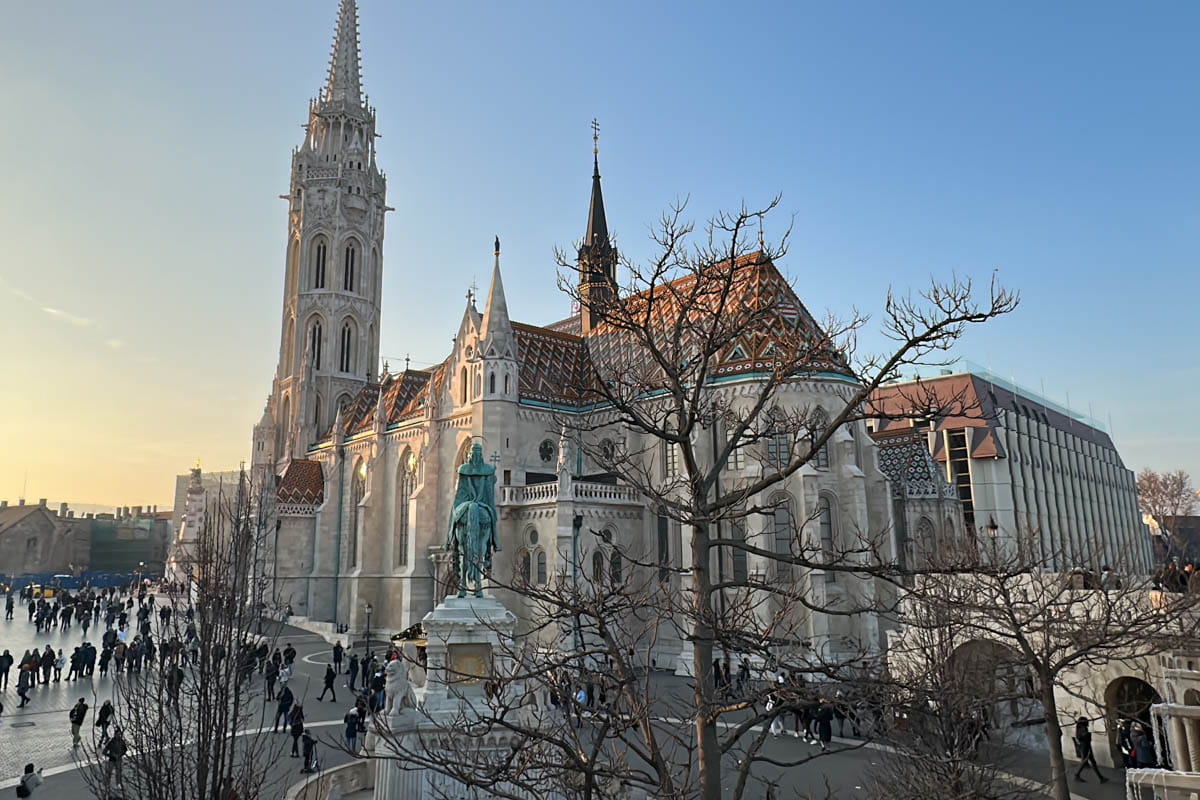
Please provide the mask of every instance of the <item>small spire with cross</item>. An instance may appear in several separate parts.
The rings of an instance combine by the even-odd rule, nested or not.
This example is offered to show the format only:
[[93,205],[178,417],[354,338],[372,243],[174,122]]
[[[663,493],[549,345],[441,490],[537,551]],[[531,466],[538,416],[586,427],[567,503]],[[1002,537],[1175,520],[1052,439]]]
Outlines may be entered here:
[[595,117],[591,122],[591,128],[593,132],[593,136],[594,150],[593,148],[594,156],[598,156],[598,145],[599,123]]
[[410,355],[406,353],[405,358],[405,372],[409,371],[410,365]]

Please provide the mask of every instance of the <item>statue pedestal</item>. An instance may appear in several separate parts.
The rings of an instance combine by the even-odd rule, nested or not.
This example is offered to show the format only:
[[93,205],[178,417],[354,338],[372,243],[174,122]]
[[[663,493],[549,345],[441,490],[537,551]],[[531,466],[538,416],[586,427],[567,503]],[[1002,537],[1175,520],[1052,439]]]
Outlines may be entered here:
[[[465,729],[477,719],[490,717],[489,696],[497,690],[519,696],[524,687],[504,681],[493,682],[493,677],[511,674],[511,657],[516,617],[492,596],[459,598],[448,597],[421,620],[427,639],[427,664],[423,686],[415,678],[412,689],[416,708],[396,708],[388,717],[389,736],[380,738],[375,745],[378,761],[374,800],[432,800],[436,798],[472,798],[483,795],[433,770],[412,771],[402,768],[408,759],[396,752],[387,739],[393,739],[403,748],[422,749],[433,758],[453,759],[456,741],[469,736]],[[467,752],[495,749],[498,758],[511,749],[517,736],[493,730],[484,741],[475,740],[467,744]]]

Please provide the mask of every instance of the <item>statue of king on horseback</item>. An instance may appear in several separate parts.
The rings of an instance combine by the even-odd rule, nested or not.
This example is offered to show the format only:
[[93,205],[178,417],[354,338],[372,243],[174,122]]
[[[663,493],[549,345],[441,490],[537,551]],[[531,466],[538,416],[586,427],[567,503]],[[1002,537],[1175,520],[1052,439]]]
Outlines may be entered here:
[[464,597],[473,584],[475,597],[482,597],[484,579],[492,564],[492,553],[502,550],[497,539],[498,516],[495,504],[495,467],[484,463],[481,445],[477,442],[472,445],[468,460],[458,468],[458,484],[452,507],[448,535],[443,549],[451,551],[458,578],[458,597]]

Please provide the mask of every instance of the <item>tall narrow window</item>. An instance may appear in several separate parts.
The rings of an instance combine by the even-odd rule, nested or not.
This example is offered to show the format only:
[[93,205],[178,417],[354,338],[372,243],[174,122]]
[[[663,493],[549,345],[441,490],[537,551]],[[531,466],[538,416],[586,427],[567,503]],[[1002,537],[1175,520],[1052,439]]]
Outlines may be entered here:
[[395,507],[396,519],[395,560],[396,566],[403,567],[408,565],[409,534],[409,505],[414,482],[416,461],[412,451],[406,451],[401,458],[398,470]]
[[468,379],[466,367],[463,367],[460,372],[460,404],[464,405],[467,403],[468,393]]
[[320,429],[321,419],[321,399],[319,394],[314,394],[314,398],[312,424],[318,429],[317,434],[321,433]]
[[536,560],[536,581],[538,585],[544,585],[547,580],[547,558],[545,550],[538,550]]
[[619,551],[614,550],[610,557],[610,578],[614,586],[620,585],[622,579],[622,558]]
[[[824,409],[818,408],[813,412],[811,426],[809,435],[810,439],[810,452],[814,448],[816,440],[824,433],[829,424],[828,416]],[[828,442],[811,453],[809,462],[815,469],[828,470],[830,465],[828,446]]]
[[672,479],[677,477],[679,473],[679,454],[677,445],[669,442],[664,442],[664,476],[668,479]]
[[[792,555],[792,546],[793,532],[790,505],[786,498],[777,498],[772,502],[776,503],[772,513],[772,521],[774,541],[774,550],[777,555],[783,557],[788,557]],[[780,561],[776,561],[777,575],[791,577],[791,565]]]
[[598,549],[592,553],[592,576],[594,584],[599,584],[603,581],[604,561],[603,553]]
[[316,320],[312,324],[310,328],[309,341],[309,350],[313,368],[319,370],[322,366],[322,350],[323,340],[322,327],[320,321]]
[[510,394],[510,376],[505,374],[504,379],[504,394],[506,395]]
[[734,447],[730,452],[727,462],[727,469],[740,470],[744,468],[745,464],[745,458],[743,449],[740,445]]
[[346,245],[344,256],[344,271],[343,290],[351,292],[356,291],[356,275],[357,247],[355,243],[351,242]]
[[791,458],[790,437],[786,431],[777,431],[770,434],[767,439],[767,464],[777,472],[781,472],[788,464]]
[[[736,547],[731,549],[731,561],[733,580],[738,583],[748,581],[747,555],[746,551]],[[735,541],[744,543],[746,539],[746,521],[744,517],[739,517],[731,520],[731,528]]]
[[350,373],[354,371],[353,347],[353,331],[350,323],[345,323],[342,328],[339,355],[339,369],[343,372]]
[[358,567],[358,555],[360,508],[360,504],[365,494],[366,465],[364,461],[360,459],[353,470],[351,491],[351,515],[348,535],[349,547],[349,566]]
[[489,373],[489,394],[495,394],[496,390],[496,377],[494,373]]
[[[835,560],[834,545],[834,525],[831,505],[828,496],[821,495],[818,502],[818,515],[820,543],[822,555],[826,560],[831,561]],[[837,573],[833,571],[826,571],[825,578],[827,583],[837,582]]]
[[327,243],[324,237],[319,237],[314,240],[312,266],[312,288],[317,289],[325,289],[326,281]]
[[657,537],[659,570],[658,571],[658,580],[663,583],[668,582],[670,575],[670,520],[666,515],[660,513],[657,517]]

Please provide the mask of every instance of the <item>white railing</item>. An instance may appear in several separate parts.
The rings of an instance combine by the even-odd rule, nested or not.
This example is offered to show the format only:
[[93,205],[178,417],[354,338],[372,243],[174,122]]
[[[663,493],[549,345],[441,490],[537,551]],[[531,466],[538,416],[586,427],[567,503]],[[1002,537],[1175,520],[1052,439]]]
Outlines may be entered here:
[[[564,499],[578,502],[635,505],[640,504],[639,495],[632,487],[586,482],[572,482],[570,486],[570,496]],[[501,486],[500,505],[535,505],[555,503],[560,500],[558,482],[552,482],[526,486]]]

